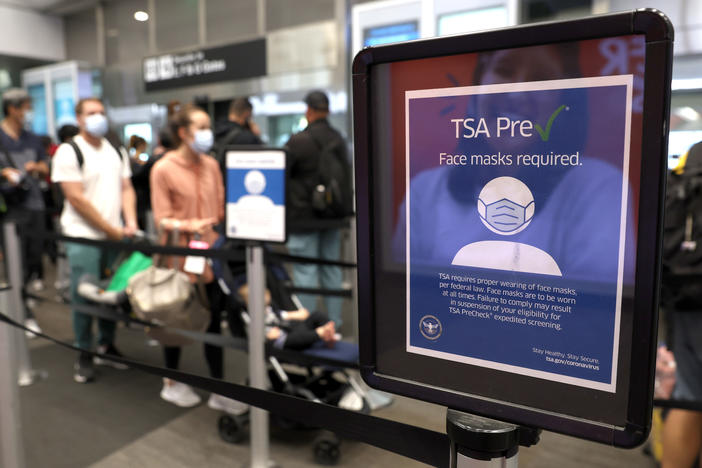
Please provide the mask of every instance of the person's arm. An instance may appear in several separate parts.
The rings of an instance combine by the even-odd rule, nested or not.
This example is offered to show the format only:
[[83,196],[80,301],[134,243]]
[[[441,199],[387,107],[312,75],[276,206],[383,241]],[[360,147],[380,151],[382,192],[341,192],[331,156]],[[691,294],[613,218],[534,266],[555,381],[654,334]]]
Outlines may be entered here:
[[288,321],[303,321],[310,317],[310,312],[304,307],[300,309],[293,311],[285,311],[281,312],[281,319]]
[[225,221],[225,190],[221,170],[218,163],[214,162],[213,167],[215,172],[216,189],[217,203],[218,209],[217,220],[215,224]]
[[4,178],[9,182],[11,186],[16,186],[21,178],[21,171],[11,167],[5,167],[0,171],[0,175]]
[[90,225],[106,234],[109,239],[117,240],[121,240],[124,234],[122,229],[112,225],[100,215],[90,200],[85,197],[84,190],[82,182],[64,182],[60,183],[65,198],[74,208]]
[[34,162],[35,161],[30,161],[25,164],[25,171],[28,173],[35,173],[41,178],[48,176],[49,172],[49,168],[48,164],[44,161],[40,161]]
[[130,237],[134,235],[138,229],[136,213],[136,194],[132,184],[130,178],[122,178],[122,213],[125,223],[124,234]]
[[48,165],[49,158],[41,142],[37,138],[35,143],[36,153],[36,161],[30,161],[26,163],[24,168],[27,173],[37,176],[40,178],[44,178],[48,176],[50,171],[49,164]]
[[156,226],[165,228],[169,230],[175,228],[176,221],[180,225],[180,220],[175,220],[173,207],[170,200],[168,186],[168,180],[161,164],[155,164],[150,174],[150,189],[151,203],[154,220]]

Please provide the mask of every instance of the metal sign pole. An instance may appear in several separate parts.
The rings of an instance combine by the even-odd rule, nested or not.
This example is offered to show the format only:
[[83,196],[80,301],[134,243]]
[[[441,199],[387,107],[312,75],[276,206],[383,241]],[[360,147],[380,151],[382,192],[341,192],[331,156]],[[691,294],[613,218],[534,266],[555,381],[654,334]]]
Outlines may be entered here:
[[[8,277],[10,286],[8,309],[9,315],[19,323],[23,323],[25,319],[23,311],[22,287],[23,283],[22,270],[21,246],[17,230],[17,225],[13,222],[5,222],[3,227],[5,244],[4,252]],[[26,338],[23,331],[16,329],[14,342],[18,369],[18,382],[20,386],[28,386],[34,382],[38,374],[32,368]]]
[[[252,387],[265,390],[267,386],[267,380],[265,358],[265,275],[263,257],[263,247],[258,243],[253,243],[246,247],[247,267],[248,299],[248,309],[250,316],[250,322],[248,332],[249,360],[249,371],[250,383]],[[268,413],[262,409],[251,407],[250,412],[251,458],[251,468],[267,468],[272,465],[269,460],[269,438]]]
[[448,409],[447,414],[447,433],[451,441],[451,449],[450,468],[517,468],[518,464],[519,432],[519,426]]
[[[1,324],[0,329],[0,466],[7,468],[21,468],[25,467],[24,455],[21,437],[21,424],[19,402],[19,394],[17,384],[18,368],[16,356],[16,343],[19,331],[6,324]],[[12,310],[11,303],[12,290],[5,284],[0,292],[0,310],[7,312]]]

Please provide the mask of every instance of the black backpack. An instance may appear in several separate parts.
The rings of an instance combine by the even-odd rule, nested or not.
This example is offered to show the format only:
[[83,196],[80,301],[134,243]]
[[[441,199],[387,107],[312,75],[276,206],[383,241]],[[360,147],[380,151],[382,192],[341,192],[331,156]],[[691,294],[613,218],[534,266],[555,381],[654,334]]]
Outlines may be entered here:
[[343,149],[344,141],[340,138],[335,138],[324,145],[315,138],[312,133],[308,132],[311,138],[320,150],[315,178],[311,196],[311,204],[317,216],[321,218],[343,218],[349,216],[353,213],[353,206],[351,182],[351,171],[350,164],[342,157],[345,153]]
[[691,148],[688,154],[683,174],[669,173],[667,180],[662,260],[663,266],[663,274],[661,304],[676,310],[702,310],[702,143],[698,143]]

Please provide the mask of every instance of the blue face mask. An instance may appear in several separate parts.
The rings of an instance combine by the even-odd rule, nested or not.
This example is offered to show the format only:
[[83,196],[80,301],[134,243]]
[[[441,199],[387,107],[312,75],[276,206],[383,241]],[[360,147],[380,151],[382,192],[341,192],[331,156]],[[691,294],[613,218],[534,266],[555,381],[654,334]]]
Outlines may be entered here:
[[24,115],[24,127],[27,131],[32,129],[32,124],[34,119],[34,115],[32,111],[30,110],[31,111],[26,111]]
[[208,129],[203,130],[197,130],[194,134],[194,140],[190,144],[191,149],[197,153],[205,153],[209,152],[213,145],[214,139],[212,131]]
[[86,117],[85,118],[85,130],[93,136],[98,138],[103,136],[107,133],[108,129],[108,123],[107,118],[103,115],[98,113],[96,114],[92,114]]
[[507,234],[515,231],[531,220],[534,212],[534,200],[527,205],[523,206],[505,198],[489,204],[485,204],[481,199],[477,200],[483,205],[479,211],[481,216],[491,227],[500,232]]

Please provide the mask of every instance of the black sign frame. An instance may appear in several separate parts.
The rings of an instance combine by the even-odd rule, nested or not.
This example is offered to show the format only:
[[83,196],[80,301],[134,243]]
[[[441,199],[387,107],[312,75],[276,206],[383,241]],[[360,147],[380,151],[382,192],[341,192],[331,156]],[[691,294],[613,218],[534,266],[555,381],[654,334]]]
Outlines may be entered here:
[[[633,11],[590,17],[573,21],[536,24],[486,32],[366,48],[357,54],[353,63],[353,95],[358,252],[358,289],[360,360],[362,376],[369,385],[382,390],[423,400],[479,415],[545,429],[621,447],[633,447],[644,442],[650,430],[651,420],[658,314],[658,300],[669,111],[672,68],[673,28],[667,17],[656,9],[642,9]],[[373,108],[371,104],[372,84],[371,70],[377,65],[400,61],[510,48],[629,35],[645,35],[644,99],[639,209],[635,286],[633,304],[634,314],[632,337],[621,337],[631,340],[631,366],[624,408],[626,419],[623,424],[615,426],[588,419],[477,396],[467,391],[460,392],[378,371],[377,349],[383,338],[377,327],[376,297],[382,295],[383,287],[376,278],[374,259],[383,254],[373,222],[376,203],[373,168],[374,152]]]

